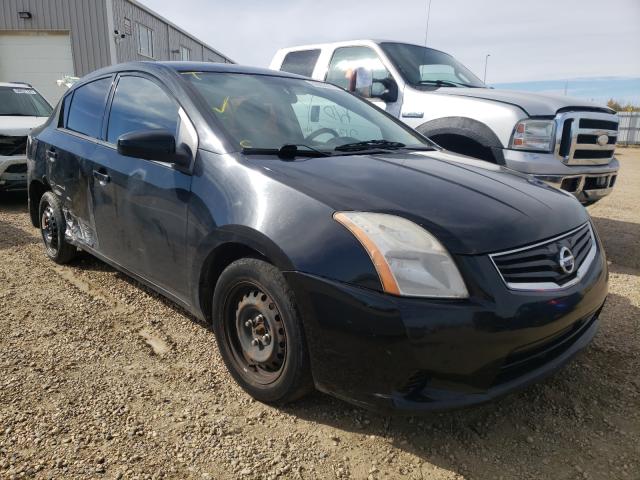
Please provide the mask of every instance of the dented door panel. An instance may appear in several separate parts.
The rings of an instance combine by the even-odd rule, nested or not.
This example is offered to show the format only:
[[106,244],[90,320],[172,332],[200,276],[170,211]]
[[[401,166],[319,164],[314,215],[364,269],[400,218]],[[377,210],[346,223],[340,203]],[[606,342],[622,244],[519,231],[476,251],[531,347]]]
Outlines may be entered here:
[[96,144],[78,135],[61,130],[56,130],[50,132],[50,138],[45,149],[46,167],[47,177],[52,189],[62,201],[65,218],[67,225],[66,236],[79,246],[86,245],[96,248],[96,241],[95,226],[92,216],[92,209],[88,193],[91,176],[90,158],[96,148]]

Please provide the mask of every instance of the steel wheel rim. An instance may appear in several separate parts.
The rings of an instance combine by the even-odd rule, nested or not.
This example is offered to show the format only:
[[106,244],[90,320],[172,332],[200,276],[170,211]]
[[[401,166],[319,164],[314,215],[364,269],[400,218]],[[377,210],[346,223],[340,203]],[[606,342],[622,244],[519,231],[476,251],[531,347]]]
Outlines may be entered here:
[[286,332],[282,316],[276,304],[260,285],[244,281],[233,287],[227,298],[225,309],[225,325],[226,337],[233,359],[239,370],[249,381],[262,385],[269,385],[276,381],[281,376],[286,362],[287,344]]
[[58,228],[53,208],[50,204],[47,204],[43,211],[41,218],[41,229],[43,240],[48,251],[54,255],[57,254],[58,246]]

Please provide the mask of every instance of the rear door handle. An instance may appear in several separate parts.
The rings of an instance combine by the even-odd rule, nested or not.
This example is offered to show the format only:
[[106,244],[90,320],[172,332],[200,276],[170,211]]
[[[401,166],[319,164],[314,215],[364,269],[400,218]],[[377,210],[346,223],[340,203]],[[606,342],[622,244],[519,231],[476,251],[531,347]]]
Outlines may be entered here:
[[55,162],[57,158],[57,152],[54,150],[56,149],[47,149],[46,151],[47,159],[51,162]]
[[103,186],[110,182],[110,176],[106,173],[100,171],[94,170],[93,173],[94,178],[97,179],[100,185]]

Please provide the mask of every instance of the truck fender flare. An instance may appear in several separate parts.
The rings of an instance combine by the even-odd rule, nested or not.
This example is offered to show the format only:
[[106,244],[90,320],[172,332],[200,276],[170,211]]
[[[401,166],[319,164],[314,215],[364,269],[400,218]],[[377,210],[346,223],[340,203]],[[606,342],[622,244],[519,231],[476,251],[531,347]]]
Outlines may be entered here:
[[502,151],[504,146],[492,129],[482,122],[466,117],[443,117],[426,122],[416,127],[416,130],[423,135],[429,137],[445,134],[450,134],[463,136],[469,138],[486,147],[490,148],[497,163],[501,165],[505,163]]

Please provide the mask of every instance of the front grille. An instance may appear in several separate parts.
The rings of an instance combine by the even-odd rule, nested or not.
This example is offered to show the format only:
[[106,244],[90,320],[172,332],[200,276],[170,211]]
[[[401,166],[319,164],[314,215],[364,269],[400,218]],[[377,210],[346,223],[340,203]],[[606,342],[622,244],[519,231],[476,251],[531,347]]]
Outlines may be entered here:
[[613,154],[613,150],[575,150],[573,158],[576,159],[610,159]]
[[24,154],[26,153],[27,136],[10,136],[0,135],[0,155],[4,156],[8,156]]
[[[492,254],[490,257],[508,287],[517,290],[533,290],[565,288],[577,282],[588,268],[595,255],[596,244],[590,224],[586,223],[580,227],[560,236],[550,240],[514,250]],[[568,248],[574,259],[573,269],[561,267],[561,252],[564,247]],[[565,262],[566,267],[570,266]],[[567,255],[566,251],[562,254]]]
[[603,120],[599,119],[584,118],[579,121],[580,128],[598,129],[605,130],[618,130],[618,122],[616,121]]
[[[615,114],[592,112],[569,111],[557,115],[556,122],[557,138],[555,152],[558,157],[568,164],[596,165],[609,163],[614,154],[618,133],[618,122]],[[602,140],[605,135],[607,141]],[[597,140],[601,139],[601,144]]]
[[5,173],[27,173],[27,164],[25,163],[21,163],[19,164],[15,164],[11,165],[6,168]]
[[[594,144],[598,142],[597,141],[598,136],[596,135],[588,135],[582,134],[577,136],[577,142],[581,144],[592,143]],[[615,145],[617,140],[617,136],[609,136],[608,140],[608,144],[611,145]]]

